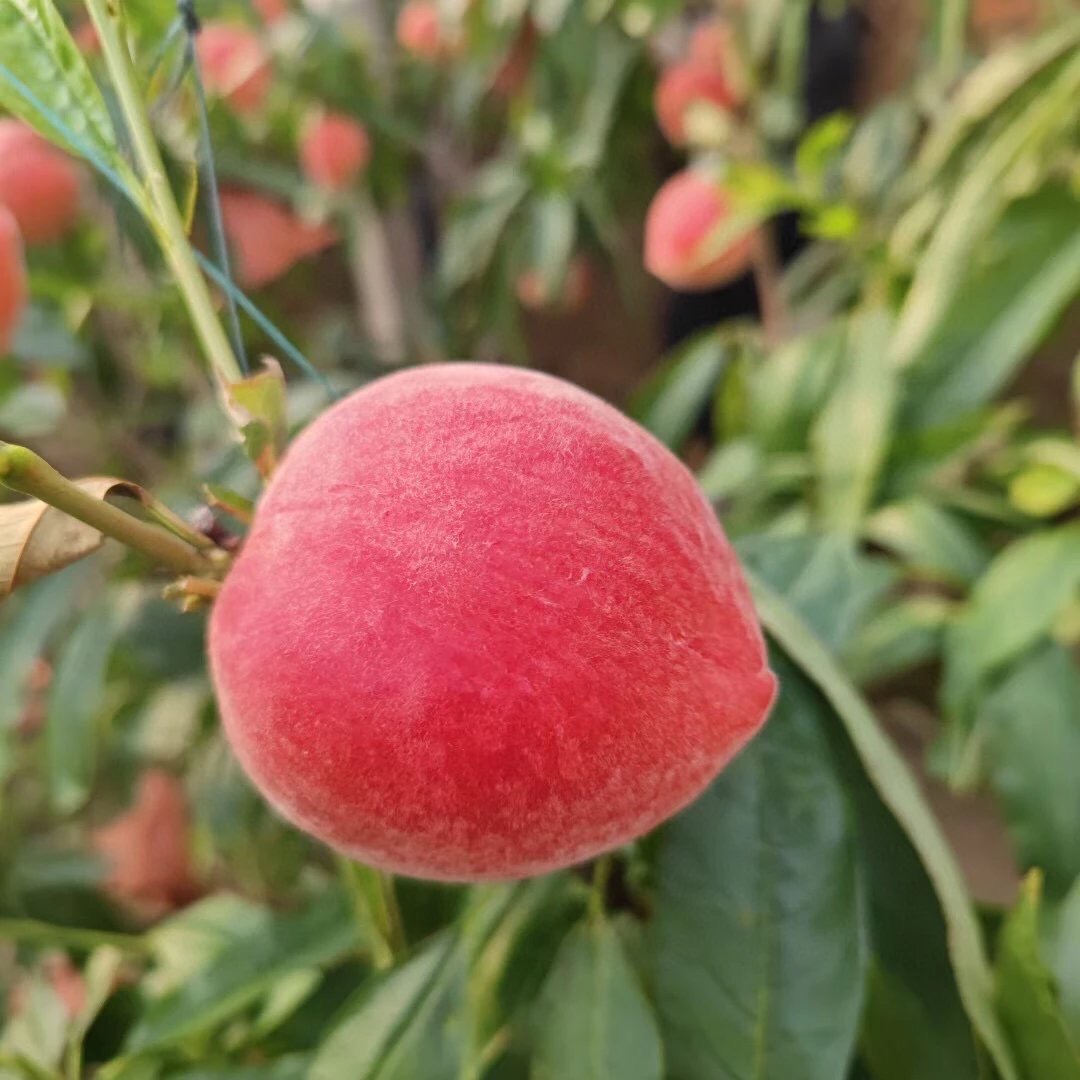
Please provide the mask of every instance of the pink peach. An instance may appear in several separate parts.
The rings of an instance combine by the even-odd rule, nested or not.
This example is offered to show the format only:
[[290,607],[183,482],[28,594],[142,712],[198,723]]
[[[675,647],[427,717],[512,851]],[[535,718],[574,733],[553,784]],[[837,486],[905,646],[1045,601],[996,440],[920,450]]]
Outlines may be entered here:
[[394,872],[445,880],[503,879],[538,874],[578,862],[639,836],[691,801],[759,728],[776,690],[761,635],[738,562],[710,506],[685,466],[644,429],[599,399],[554,377],[514,368],[460,362],[415,368],[371,382],[323,414],[291,446],[257,509],[251,532],[213,607],[209,639],[211,667],[224,728],[242,766],[279,813],[338,850]]

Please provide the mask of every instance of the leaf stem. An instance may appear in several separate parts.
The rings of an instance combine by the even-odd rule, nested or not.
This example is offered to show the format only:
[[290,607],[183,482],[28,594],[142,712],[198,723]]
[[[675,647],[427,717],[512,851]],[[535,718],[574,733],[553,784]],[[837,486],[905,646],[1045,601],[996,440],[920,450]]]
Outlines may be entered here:
[[241,368],[218,317],[207,285],[199,270],[142,101],[130,56],[121,37],[120,5],[101,0],[85,0],[87,9],[99,36],[107,68],[132,141],[136,158],[151,205],[150,223],[183,296],[203,350],[224,399],[228,385],[242,378]]
[[382,970],[392,967],[396,958],[403,953],[407,945],[402,918],[391,875],[372,867],[341,856],[339,860],[339,871],[352,899],[355,912],[365,932],[372,940],[373,960],[376,968]]
[[107,945],[128,953],[146,953],[151,951],[151,946],[146,939],[138,935],[59,925],[28,918],[0,918],[0,939],[7,939],[34,944],[61,946],[72,949],[89,950]]
[[28,448],[0,442],[0,483],[39,500],[142,553],[167,568],[181,574],[213,575],[221,569],[219,563],[196,550],[173,534],[139,519],[91,495],[63,476]]

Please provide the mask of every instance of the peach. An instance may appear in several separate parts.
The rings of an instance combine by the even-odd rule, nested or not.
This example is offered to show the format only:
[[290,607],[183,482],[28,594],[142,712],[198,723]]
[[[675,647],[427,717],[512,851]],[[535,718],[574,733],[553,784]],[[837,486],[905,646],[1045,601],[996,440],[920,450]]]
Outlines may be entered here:
[[28,291],[22,241],[15,219],[8,210],[0,205],[0,357],[6,355],[10,348],[13,337],[26,305]]
[[430,62],[437,62],[455,54],[461,45],[443,24],[438,5],[434,0],[408,0],[399,11],[395,29],[398,43],[405,51],[420,59]]
[[20,120],[0,118],[0,203],[10,211],[26,244],[31,245],[50,243],[59,239],[74,225],[79,209],[79,176],[75,163]]
[[204,24],[197,38],[197,52],[204,84],[210,93],[225,99],[238,115],[248,116],[260,111],[270,91],[272,76],[269,57],[258,35],[246,27],[228,23],[210,21]]
[[687,141],[687,115],[693,107],[708,106],[726,113],[736,105],[736,97],[724,76],[716,70],[694,62],[682,62],[672,66],[665,71],[658,82],[654,97],[654,105],[659,125],[668,141],[675,146],[684,146]]
[[381,378],[344,399],[316,420],[290,447],[256,511],[254,525],[214,605],[208,636],[211,669],[225,731],[244,769],[279,813],[341,852],[392,871],[442,880],[507,879],[567,866],[633,839],[689,803],[760,727],[776,688],[739,563],[691,473],[650,434],[600,399],[546,374],[488,364],[456,363],[418,367]]
[[695,170],[686,169],[670,178],[657,192],[649,208],[645,222],[644,263],[647,270],[672,288],[687,291],[705,290],[728,282],[749,270],[758,238],[758,230],[752,226],[739,230],[720,251],[712,251],[717,233],[732,222],[733,208],[725,190]]
[[253,0],[253,6],[264,26],[271,26],[281,21],[289,15],[290,9],[287,0]]
[[305,125],[299,148],[300,161],[303,172],[312,183],[329,191],[338,191],[347,188],[367,166],[371,152],[370,141],[364,127],[349,116],[335,113],[323,113],[310,118]]
[[233,258],[237,281],[245,288],[258,288],[280,277],[299,261],[318,253],[336,242],[337,234],[327,226],[312,225],[302,221],[280,204],[260,194],[234,189],[223,189],[220,195],[223,225]]

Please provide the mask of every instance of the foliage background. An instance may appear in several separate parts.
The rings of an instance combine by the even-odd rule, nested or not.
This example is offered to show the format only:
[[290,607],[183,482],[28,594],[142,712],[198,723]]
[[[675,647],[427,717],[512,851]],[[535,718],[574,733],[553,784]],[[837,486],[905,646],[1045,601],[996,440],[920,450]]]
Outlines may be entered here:
[[[785,325],[726,317],[660,357],[657,291],[638,270],[641,216],[669,164],[649,104],[659,62],[676,53],[686,12],[675,2],[488,2],[461,12],[468,46],[445,67],[422,64],[386,44],[394,12],[375,4],[291,11],[260,31],[273,53],[274,85],[264,115],[245,121],[213,101],[209,117],[220,182],[258,187],[339,228],[343,242],[255,297],[319,375],[301,368],[264,325],[244,319],[248,355],[271,351],[289,368],[288,421],[295,430],[340,393],[395,364],[461,355],[546,366],[617,399],[695,466],[751,574],[784,692],[766,729],[695,805],[655,834],[593,866],[519,884],[468,889],[380,879],[278,822],[240,775],[217,728],[203,657],[203,617],[164,601],[144,559],[112,548],[16,592],[0,606],[0,979],[8,990],[0,1057],[3,1075],[123,1078],[582,1077],[1066,1080],[1080,1076],[1080,519],[1080,368],[1069,366],[1080,274],[1080,26],[1069,4],[1051,5],[1000,40],[1001,4],[930,3],[918,15],[911,69],[853,114],[804,122],[808,4],[773,0],[733,10],[755,81],[747,125],[753,150],[732,156],[725,181],[750,213],[797,212],[811,242],[777,281]],[[33,445],[65,472],[123,474],[186,514],[198,511],[204,483],[254,498],[259,479],[222,417],[155,231],[102,173],[136,190],[122,114],[98,54],[84,59],[66,35],[85,15],[38,0],[0,0],[0,102],[86,158],[87,213],[63,245],[31,254],[33,304],[0,374],[0,437]],[[198,102],[170,5],[149,1],[124,8],[141,82],[179,203],[205,244],[207,184],[199,178]],[[312,190],[296,171],[294,139],[306,108],[323,102],[363,120],[375,150],[363,184],[334,200]],[[594,293],[581,313],[521,311],[514,282],[528,268],[555,288],[579,251],[594,265]],[[528,16],[538,29],[531,78],[504,99],[490,85]],[[261,24],[241,5],[199,12]],[[917,782],[894,746],[916,748]]]

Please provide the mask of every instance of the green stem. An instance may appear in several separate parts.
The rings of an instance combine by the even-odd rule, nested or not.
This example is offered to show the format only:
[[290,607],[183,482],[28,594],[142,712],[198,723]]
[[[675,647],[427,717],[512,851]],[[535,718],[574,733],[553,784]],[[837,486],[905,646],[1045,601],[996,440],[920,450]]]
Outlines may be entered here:
[[407,946],[403,923],[391,875],[341,856],[339,860],[339,870],[352,898],[354,909],[364,931],[371,938],[374,966],[380,970],[390,968]]
[[183,296],[205,355],[223,396],[227,397],[227,387],[242,378],[241,368],[216,313],[209,289],[197,266],[138,87],[131,59],[120,35],[120,5],[104,0],[86,0],[86,6],[100,39],[107,68],[132,141],[136,159],[153,209],[151,225]]
[[0,918],[0,939],[43,945],[60,946],[71,949],[88,950],[107,945],[128,953],[146,953],[151,951],[151,946],[142,936],[58,925],[32,919]]
[[0,482],[10,488],[37,499],[144,554],[169,569],[182,574],[212,575],[220,568],[215,561],[199,553],[182,540],[161,528],[144,522],[93,496],[63,476],[29,449],[0,442]]
[[605,917],[607,888],[613,867],[613,856],[609,854],[596,859],[593,869],[592,882],[588,902],[588,910],[589,918],[594,922],[601,922]]

